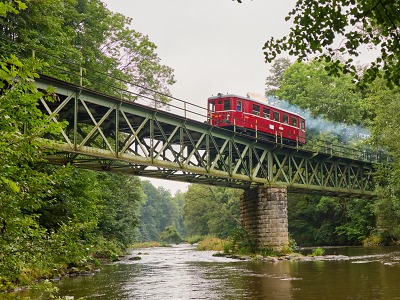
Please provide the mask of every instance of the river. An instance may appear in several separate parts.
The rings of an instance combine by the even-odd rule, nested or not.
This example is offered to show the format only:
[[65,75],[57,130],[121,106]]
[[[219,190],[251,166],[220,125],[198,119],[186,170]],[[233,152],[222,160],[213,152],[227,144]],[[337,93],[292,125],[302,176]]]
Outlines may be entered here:
[[119,262],[103,266],[101,271],[92,276],[64,278],[58,283],[61,295],[70,296],[69,299],[101,300],[144,299],[148,300],[171,299],[269,299],[273,300],[288,299],[400,299],[400,248],[384,247],[369,247],[330,248],[326,249],[327,258],[332,254],[341,255],[335,259],[290,261],[286,260],[273,261],[243,261],[212,256],[213,252],[196,252],[192,246],[183,244],[171,247],[153,248],[132,251],[132,256],[139,256],[142,260],[129,260],[129,256]]

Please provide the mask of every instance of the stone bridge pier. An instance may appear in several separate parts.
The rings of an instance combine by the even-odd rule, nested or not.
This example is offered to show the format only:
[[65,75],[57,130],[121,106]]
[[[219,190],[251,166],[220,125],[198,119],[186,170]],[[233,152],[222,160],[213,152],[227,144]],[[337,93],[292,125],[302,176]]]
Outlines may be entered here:
[[250,232],[255,240],[258,246],[279,251],[289,244],[287,205],[287,188],[284,186],[277,187],[265,186],[260,186],[245,191],[241,198],[240,204],[241,214],[241,220],[243,228]]

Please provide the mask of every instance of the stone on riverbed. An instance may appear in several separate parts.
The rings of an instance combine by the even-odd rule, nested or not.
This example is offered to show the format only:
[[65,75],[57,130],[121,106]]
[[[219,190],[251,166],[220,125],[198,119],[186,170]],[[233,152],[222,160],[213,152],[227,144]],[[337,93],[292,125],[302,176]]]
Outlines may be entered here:
[[141,260],[141,257],[139,256],[134,256],[132,257],[131,257],[127,260],[134,261]]

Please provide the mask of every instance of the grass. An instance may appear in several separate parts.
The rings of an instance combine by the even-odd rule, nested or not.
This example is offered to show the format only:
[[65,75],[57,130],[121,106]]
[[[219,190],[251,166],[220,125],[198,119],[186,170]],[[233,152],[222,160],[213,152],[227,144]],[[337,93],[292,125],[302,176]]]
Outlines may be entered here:
[[151,242],[145,242],[135,243],[129,246],[131,247],[128,248],[132,249],[147,248],[157,247],[161,247],[165,245],[159,242],[153,241],[149,241]]

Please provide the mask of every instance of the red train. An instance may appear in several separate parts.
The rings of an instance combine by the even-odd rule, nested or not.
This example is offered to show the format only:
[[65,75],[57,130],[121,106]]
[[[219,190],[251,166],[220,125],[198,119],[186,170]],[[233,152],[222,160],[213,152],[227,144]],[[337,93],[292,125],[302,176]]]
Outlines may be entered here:
[[297,114],[272,106],[260,101],[235,95],[228,94],[226,95],[218,94],[218,96],[208,98],[208,123],[214,126],[221,127],[258,137],[261,137],[285,143],[303,145],[306,141],[305,136],[306,132],[305,123],[305,119]]

